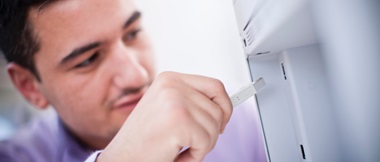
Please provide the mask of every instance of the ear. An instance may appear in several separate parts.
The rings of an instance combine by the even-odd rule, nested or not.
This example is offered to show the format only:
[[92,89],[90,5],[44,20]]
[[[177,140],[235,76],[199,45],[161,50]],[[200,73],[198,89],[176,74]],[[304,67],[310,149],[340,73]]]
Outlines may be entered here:
[[12,81],[15,86],[18,90],[24,97],[26,100],[38,108],[42,109],[46,109],[49,105],[47,98],[45,97],[39,88],[40,83],[34,75],[27,69],[15,63],[9,63],[7,66],[7,70]]

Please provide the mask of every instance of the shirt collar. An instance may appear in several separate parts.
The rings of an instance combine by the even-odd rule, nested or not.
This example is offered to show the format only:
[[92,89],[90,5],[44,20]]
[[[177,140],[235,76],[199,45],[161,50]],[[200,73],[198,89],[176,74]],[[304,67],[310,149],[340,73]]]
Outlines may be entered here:
[[66,127],[60,118],[58,116],[58,146],[57,155],[56,157],[57,161],[66,162],[85,161],[86,159],[94,150],[87,147],[83,145],[82,144]]

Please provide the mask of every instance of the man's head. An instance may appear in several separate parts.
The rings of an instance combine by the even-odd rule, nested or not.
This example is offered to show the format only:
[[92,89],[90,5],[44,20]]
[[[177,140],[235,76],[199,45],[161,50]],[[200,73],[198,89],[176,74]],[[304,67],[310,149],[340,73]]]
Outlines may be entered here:
[[154,76],[153,61],[151,47],[145,33],[141,28],[140,19],[140,13],[130,0],[60,0],[50,1],[26,0],[22,2],[15,0],[2,0],[1,5],[2,11],[0,21],[1,28],[0,35],[7,35],[1,39],[0,46],[9,62],[8,71],[15,85],[28,101],[40,108],[45,108],[50,104],[55,108],[64,122],[74,134],[90,146],[97,148],[102,148],[112,139],[150,84]]
[[[44,4],[45,0],[8,0],[0,1],[0,36],[0,49],[4,52],[6,59],[10,62],[14,62],[28,69],[39,79],[33,61],[33,55],[37,52],[39,47],[36,38],[33,34],[32,29],[29,22],[27,18],[28,14],[28,10],[33,7]],[[52,1],[46,1],[50,3],[54,1]]]

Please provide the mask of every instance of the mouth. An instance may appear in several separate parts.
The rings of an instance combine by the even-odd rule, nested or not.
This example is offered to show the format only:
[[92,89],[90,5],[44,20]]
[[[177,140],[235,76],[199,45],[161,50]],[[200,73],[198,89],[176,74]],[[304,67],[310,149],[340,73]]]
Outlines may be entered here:
[[118,100],[114,105],[114,110],[120,110],[129,111],[129,112],[133,110],[139,102],[143,96],[144,92],[139,92],[136,94],[130,94],[123,97]]

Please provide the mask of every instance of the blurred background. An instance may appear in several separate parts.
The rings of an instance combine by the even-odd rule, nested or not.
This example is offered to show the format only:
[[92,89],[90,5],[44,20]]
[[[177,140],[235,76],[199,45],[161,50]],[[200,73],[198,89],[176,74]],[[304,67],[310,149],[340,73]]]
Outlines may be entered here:
[[[155,47],[157,72],[168,71],[173,71],[210,76],[221,80],[230,92],[250,82],[250,78],[237,27],[233,10],[233,1],[227,0],[136,0],[137,4],[143,15],[144,28],[149,34]],[[7,74],[5,70],[6,64],[4,58],[0,55],[0,140],[9,137],[20,126],[34,117],[48,112],[42,112],[34,110],[31,106],[26,103],[10,82]]]
[[143,14],[144,28],[148,31],[155,46],[158,71],[174,71],[198,74],[214,77],[223,81],[228,88],[233,88],[249,81],[249,74],[244,55],[241,43],[233,9],[233,2],[229,0],[138,0],[136,1]]

